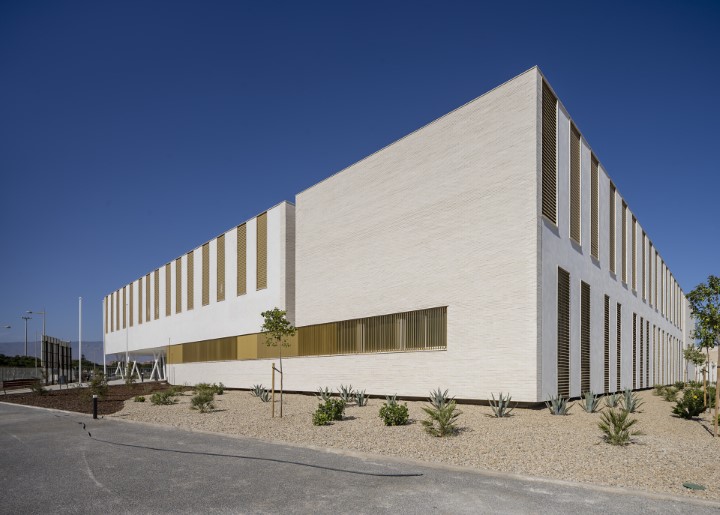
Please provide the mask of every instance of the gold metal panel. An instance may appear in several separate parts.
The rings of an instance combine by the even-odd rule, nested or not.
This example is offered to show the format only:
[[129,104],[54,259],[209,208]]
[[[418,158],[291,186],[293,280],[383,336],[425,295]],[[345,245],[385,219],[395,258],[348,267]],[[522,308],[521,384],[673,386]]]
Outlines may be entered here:
[[591,225],[591,255],[597,259],[599,259],[599,178],[598,161],[593,154],[591,156]]
[[165,292],[165,316],[168,317],[171,315],[171,268],[170,263],[165,265],[165,281],[166,285]]
[[621,391],[621,366],[622,344],[622,307],[620,303],[617,303],[616,312],[616,379],[616,391]]
[[177,258],[175,261],[175,313],[182,313],[182,258]]
[[557,142],[557,111],[556,106],[557,100],[546,83],[543,81],[542,96],[542,214],[557,225],[557,160],[556,156]]
[[134,316],[134,294],[133,296],[134,289],[134,282],[131,282],[129,286],[129,326],[133,328]]
[[217,302],[225,301],[225,235],[223,234],[218,237],[216,241],[216,282],[217,282],[216,286]]
[[116,315],[115,320],[115,326],[116,330],[120,330],[120,300],[121,302],[120,295],[120,290],[118,290],[115,294]]
[[569,357],[570,351],[570,273],[558,267],[557,314],[557,394],[567,398],[569,397],[570,363]]
[[246,225],[243,224],[237,227],[237,260],[236,264],[237,270],[237,295],[239,296],[245,294],[247,290],[246,267],[247,238],[246,231]]
[[632,284],[632,289],[636,291],[637,289],[637,220],[633,215],[632,219],[631,236],[632,234],[631,246],[632,244],[631,253],[631,262]]
[[167,359],[168,364],[179,364],[184,363],[183,358],[183,344],[173,345],[168,346],[168,350]]
[[155,320],[159,319],[160,311],[160,302],[159,304],[160,294],[159,280],[160,274],[159,269],[154,270],[154,318]]
[[143,280],[141,277],[138,281],[138,323],[139,325],[143,323]]
[[150,280],[150,274],[145,275],[145,322],[149,322],[151,318],[151,303]]
[[581,149],[580,140],[580,134],[575,126],[571,124],[570,149],[570,237],[578,243],[581,243],[581,173],[580,166],[581,161],[580,156]]
[[126,287],[123,287],[122,292],[122,327],[124,330],[127,326],[126,324],[127,322],[127,313],[126,292]]
[[[266,340],[264,334],[257,334],[257,359],[268,359],[279,358],[280,351],[279,347],[270,347],[265,344]],[[289,357],[298,356],[298,337],[297,332],[294,336],[287,339],[290,346],[282,348],[282,357]]]
[[267,213],[263,213],[257,217],[257,243],[256,247],[257,251],[257,290],[259,290],[267,288]]
[[581,312],[580,316],[581,328],[580,340],[581,362],[581,394],[591,390],[590,377],[590,346],[591,330],[590,326],[591,322],[591,296],[590,285],[581,281]]
[[209,243],[205,243],[202,247],[202,306],[207,306],[209,303],[209,274],[210,270],[209,261]]
[[610,270],[612,273],[616,273],[616,189],[614,184],[610,183],[609,206],[609,250]]
[[621,236],[621,247],[622,275],[622,281],[627,284],[628,280],[627,272],[627,212],[628,210],[627,205],[623,200],[622,205],[622,216],[621,223],[622,221]]
[[115,321],[114,314],[115,310],[114,307],[115,303],[114,292],[110,295],[110,332],[114,332],[115,330]]
[[187,255],[187,286],[186,284],[187,292],[187,310],[191,310],[194,309],[194,251],[190,251]]
[[604,300],[604,393],[609,393],[609,381],[610,341],[610,299],[608,295],[604,295]]
[[258,355],[258,335],[256,334],[246,335],[236,337],[237,355],[237,359],[241,360],[252,359],[257,359]]
[[632,389],[638,388],[637,379],[637,372],[636,368],[637,364],[637,314],[633,312],[632,321]]

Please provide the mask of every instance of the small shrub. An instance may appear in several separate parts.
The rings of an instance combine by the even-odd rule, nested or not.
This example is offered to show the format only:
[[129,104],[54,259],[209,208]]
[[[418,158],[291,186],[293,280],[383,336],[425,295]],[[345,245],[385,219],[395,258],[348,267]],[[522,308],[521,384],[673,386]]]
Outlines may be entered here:
[[271,399],[269,390],[263,389],[258,396],[262,402],[270,402]]
[[689,419],[698,416],[705,411],[703,392],[698,389],[687,389],[684,393],[682,399],[678,400],[672,411],[676,415],[682,418]]
[[442,409],[445,405],[454,400],[455,399],[448,396],[448,392],[447,388],[443,393],[439,388],[435,391],[431,391],[430,396],[428,400],[433,407],[438,410]]
[[492,410],[495,417],[500,418],[508,417],[517,405],[510,407],[511,397],[509,394],[505,397],[501,391],[497,400],[495,399],[494,394],[491,393],[492,400],[490,401],[490,405]]
[[677,389],[675,390],[682,391],[686,386],[686,385],[684,381],[676,381],[673,386]]
[[214,393],[217,395],[223,395],[224,393],[225,386],[221,381],[217,384],[213,383]]
[[209,389],[202,389],[197,392],[195,396],[192,397],[191,402],[191,409],[197,410],[201,413],[207,413],[215,408],[214,401],[214,393]]
[[585,392],[581,401],[580,400],[580,405],[583,410],[588,413],[595,413],[598,409],[600,402],[600,396],[595,394],[591,391]]
[[355,394],[355,401],[358,407],[362,407],[366,406],[368,399],[367,394],[366,396],[365,390],[360,391],[358,390]]
[[91,378],[88,384],[88,389],[87,391],[89,396],[96,395],[101,399],[103,399],[107,396],[108,390],[108,386],[106,378],[100,371]]
[[266,391],[262,384],[255,384],[257,385],[253,385],[253,389],[250,391],[251,395],[255,396],[256,397],[260,397],[261,393],[264,391]]
[[610,394],[605,397],[605,403],[608,408],[614,408],[619,406],[621,398],[621,395],[617,393],[613,393],[615,394]]
[[208,383],[203,383],[205,382],[201,383],[197,383],[193,388],[195,392],[201,391],[202,390],[212,390],[212,386]]
[[38,379],[31,384],[30,388],[33,393],[37,395],[42,395],[40,396],[47,394],[49,391],[44,385],[42,380]]
[[158,392],[154,393],[151,397],[151,403],[154,405],[170,405],[174,404],[178,402],[172,390],[164,390],[166,391]]
[[568,400],[560,395],[556,397],[549,397],[548,401],[545,403],[552,415],[568,415],[570,407],[568,405]]
[[180,396],[181,396],[185,390],[185,386],[179,385],[175,385],[170,387],[167,391],[171,397]]
[[146,400],[144,396],[135,396],[133,400],[135,401],[133,402],[145,402],[145,400]]
[[331,398],[333,394],[333,391],[328,387],[324,387],[326,388],[319,387],[316,393],[317,398],[323,402],[324,402]]
[[653,387],[653,394],[657,396],[662,396],[665,388],[666,387],[660,384],[655,384]]
[[339,393],[340,397],[346,404],[352,402],[354,398],[354,391],[352,385],[347,386],[347,387],[341,384],[340,386]]
[[205,391],[210,392],[217,395],[222,395],[224,392],[224,387],[223,383],[218,384],[214,383],[213,384],[205,383],[198,383],[193,388],[196,394]]
[[397,404],[397,394],[393,394],[395,395],[390,395],[386,396],[386,403],[390,405],[394,405]]
[[677,391],[674,387],[670,386],[664,388],[662,392],[662,396],[665,401],[671,402],[675,402],[677,399]]
[[637,419],[633,419],[629,418],[629,412],[623,409],[619,410],[612,409],[601,413],[601,421],[598,425],[604,434],[604,438],[607,443],[624,446],[631,443],[631,436],[643,434],[638,431],[630,431],[631,427],[637,423]]
[[715,385],[708,385],[707,388],[707,408],[714,408],[715,406],[716,394],[716,389]]
[[694,380],[688,382],[688,387],[696,389],[701,388],[703,387],[703,383],[699,381],[694,381]]
[[329,399],[324,403],[320,403],[317,409],[313,415],[313,425],[326,425],[334,421],[338,421],[342,420],[345,408],[345,401],[341,399]]
[[440,437],[455,434],[458,430],[455,422],[459,415],[463,413],[456,409],[456,401],[451,400],[439,408],[433,405],[426,407],[422,407],[430,419],[421,421],[427,432],[433,436]]
[[408,407],[406,403],[402,405],[398,404],[393,398],[392,402],[385,402],[379,411],[379,415],[383,422],[387,426],[398,426],[407,424],[409,417]]
[[640,412],[639,408],[644,404],[637,395],[628,388],[624,390],[622,395],[623,409],[630,413]]

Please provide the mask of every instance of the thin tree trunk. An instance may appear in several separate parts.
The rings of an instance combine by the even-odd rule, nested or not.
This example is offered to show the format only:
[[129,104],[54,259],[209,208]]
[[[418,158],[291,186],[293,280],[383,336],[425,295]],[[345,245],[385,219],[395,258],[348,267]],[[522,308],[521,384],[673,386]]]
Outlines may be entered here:
[[283,414],[283,381],[284,373],[283,375],[282,353],[282,345],[279,346],[280,352],[280,357],[279,361],[280,365],[280,418],[282,418]]

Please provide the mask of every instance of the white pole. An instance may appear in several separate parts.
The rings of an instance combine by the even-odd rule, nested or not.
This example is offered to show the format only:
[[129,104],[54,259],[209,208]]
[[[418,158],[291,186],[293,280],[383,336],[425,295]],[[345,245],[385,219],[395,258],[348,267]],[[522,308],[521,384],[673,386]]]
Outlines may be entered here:
[[82,297],[79,297],[79,369],[78,384],[82,384]]
[[[103,374],[106,379],[107,379],[106,354],[105,343],[105,332],[106,320],[103,320]],[[106,299],[103,299],[103,309],[105,306]]]

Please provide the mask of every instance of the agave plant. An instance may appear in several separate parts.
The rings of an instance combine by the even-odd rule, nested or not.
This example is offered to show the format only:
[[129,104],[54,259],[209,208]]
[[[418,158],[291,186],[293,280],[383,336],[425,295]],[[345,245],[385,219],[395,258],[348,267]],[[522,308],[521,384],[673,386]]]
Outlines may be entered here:
[[253,389],[250,391],[251,395],[256,396],[254,397],[259,397],[261,393],[265,390],[262,384],[257,384],[253,385]]
[[448,392],[447,388],[443,393],[439,387],[436,391],[431,391],[430,394],[429,401],[435,408],[439,410],[441,409],[450,402],[454,400],[454,396],[452,399],[448,396]]
[[340,397],[346,404],[353,401],[354,396],[354,391],[352,385],[347,386],[347,387],[341,384],[340,386],[339,393]]
[[556,397],[550,396],[546,404],[552,415],[568,415],[569,409],[568,400],[560,395]]
[[394,406],[397,405],[397,394],[392,394],[394,395],[390,395],[386,396],[386,404],[390,406]]
[[632,431],[629,429],[637,423],[637,419],[633,419],[629,418],[629,412],[624,409],[620,410],[611,409],[601,414],[601,421],[598,425],[604,434],[605,441],[613,445],[628,445],[631,441],[631,436],[643,434],[639,431]]
[[644,403],[630,388],[626,388],[623,393],[623,406],[624,410],[630,413],[634,413],[639,411],[639,409]]
[[620,403],[621,399],[621,395],[618,393],[613,393],[615,394],[610,394],[605,397],[605,403],[608,408],[613,408],[617,407]]
[[510,405],[511,397],[508,393],[508,395],[504,397],[502,391],[496,401],[494,394],[491,393],[492,400],[490,401],[490,405],[495,417],[499,418],[506,417],[510,416],[510,414],[517,405],[517,404],[511,408]]
[[358,407],[362,407],[366,406],[368,398],[364,390],[360,391],[359,389],[355,394],[355,400]]
[[258,396],[262,402],[268,402],[271,400],[270,397],[270,392],[267,390],[263,388],[259,395]]
[[323,388],[319,387],[317,391],[317,395],[318,399],[324,402],[326,401],[332,397],[333,391],[327,387]]
[[423,420],[422,424],[427,432],[433,436],[442,437],[456,433],[458,429],[455,422],[457,418],[462,412],[457,410],[455,401],[452,400],[438,408],[434,405],[423,407],[423,409],[429,416],[429,420]]
[[600,402],[600,396],[595,394],[591,391],[585,392],[581,401],[580,402],[581,407],[585,412],[590,413],[595,413],[598,409]]

